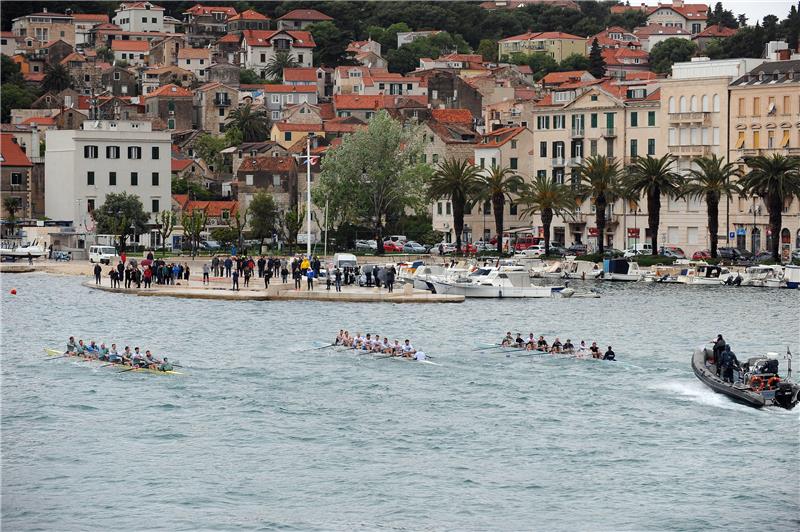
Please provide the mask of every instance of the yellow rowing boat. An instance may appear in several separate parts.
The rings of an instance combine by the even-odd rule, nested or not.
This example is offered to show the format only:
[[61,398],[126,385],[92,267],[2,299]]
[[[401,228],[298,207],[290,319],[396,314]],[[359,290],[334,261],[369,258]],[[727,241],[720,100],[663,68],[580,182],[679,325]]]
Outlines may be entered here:
[[91,357],[86,357],[74,354],[67,354],[60,350],[52,348],[45,348],[44,351],[49,356],[65,356],[78,359],[89,362],[93,362],[112,365],[122,369],[123,371],[138,372],[146,372],[161,375],[183,375],[183,373],[173,370],[165,371],[149,368],[134,368],[123,364],[115,363],[111,363]]

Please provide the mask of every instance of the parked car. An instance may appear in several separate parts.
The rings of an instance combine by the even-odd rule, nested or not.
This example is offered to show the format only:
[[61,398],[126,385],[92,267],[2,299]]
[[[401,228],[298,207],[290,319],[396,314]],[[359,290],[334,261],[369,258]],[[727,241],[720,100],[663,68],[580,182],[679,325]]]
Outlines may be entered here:
[[613,258],[623,257],[625,253],[621,250],[614,248],[605,248],[603,254],[604,257]]
[[754,259],[754,255],[751,251],[744,249],[737,249],[737,250],[739,254],[738,260],[743,261],[751,261]]
[[575,243],[577,244],[573,244],[567,248],[567,254],[572,255],[578,256],[587,254],[587,246],[583,244],[579,244]]
[[791,256],[792,260],[800,260],[800,248],[797,248],[792,251]]
[[549,251],[550,255],[554,255],[565,256],[567,253],[567,249],[558,243],[551,243],[549,247]]
[[405,244],[408,240],[406,236],[404,235],[391,235],[386,238],[386,240],[390,240],[401,245]]
[[115,248],[112,246],[95,245],[90,247],[89,259],[92,264],[96,262],[106,264],[116,263],[120,260]]
[[384,252],[389,253],[399,253],[403,252],[403,246],[391,240],[385,240],[383,243],[383,248]]
[[422,245],[414,241],[409,241],[404,244],[402,250],[405,253],[420,254],[427,253],[427,249]]
[[692,260],[704,260],[709,259],[711,258],[711,254],[709,250],[707,249],[703,249],[705,250],[699,250],[693,253],[692,258]]
[[545,248],[544,244],[537,244],[535,245],[531,245],[524,249],[526,256],[531,257],[541,257],[545,255]]
[[221,248],[220,244],[216,241],[212,240],[208,240],[200,242],[200,249],[206,251],[213,251],[211,252],[219,251]]
[[652,251],[643,249],[627,248],[623,253],[623,258],[631,258],[637,256],[646,255],[650,255]]
[[356,251],[370,251],[374,252],[377,251],[377,242],[374,240],[357,240],[355,245]]
[[718,250],[718,257],[722,259],[729,260],[737,260],[741,258],[742,254],[740,250],[736,248],[732,247],[719,247]]
[[480,252],[496,250],[496,245],[491,244],[490,242],[486,242],[482,240],[480,240],[473,243],[472,246],[475,248],[476,252]]
[[442,242],[435,245],[431,248],[430,252],[434,254],[442,254],[442,255],[454,253],[456,250],[455,244],[453,243]]
[[766,250],[764,250],[757,253],[754,258],[755,261],[761,263],[759,262],[764,262],[771,261],[773,257],[771,252]]
[[681,259],[686,258],[684,251],[680,247],[667,245],[663,246],[659,249],[659,255],[673,258],[677,258]]

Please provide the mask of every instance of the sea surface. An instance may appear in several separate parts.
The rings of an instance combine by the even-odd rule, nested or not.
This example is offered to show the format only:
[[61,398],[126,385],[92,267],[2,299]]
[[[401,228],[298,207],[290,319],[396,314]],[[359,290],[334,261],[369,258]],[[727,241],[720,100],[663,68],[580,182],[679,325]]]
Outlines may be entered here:
[[[317,530],[682,530],[795,530],[799,529],[800,410],[752,409],[709,391],[694,377],[690,365],[691,349],[723,333],[741,360],[766,351],[800,353],[800,291],[600,283],[601,299],[489,300],[440,305],[334,304],[315,302],[243,302],[147,298],[94,291],[80,285],[84,278],[30,274],[2,276],[2,530],[225,530],[248,529]],[[171,377],[101,368],[71,359],[47,359],[42,347],[63,347],[69,336],[152,349],[182,363],[184,375]],[[511,356],[475,348],[498,341],[507,330],[612,345],[620,362]],[[319,349],[341,328],[407,339],[433,356],[438,366]]]

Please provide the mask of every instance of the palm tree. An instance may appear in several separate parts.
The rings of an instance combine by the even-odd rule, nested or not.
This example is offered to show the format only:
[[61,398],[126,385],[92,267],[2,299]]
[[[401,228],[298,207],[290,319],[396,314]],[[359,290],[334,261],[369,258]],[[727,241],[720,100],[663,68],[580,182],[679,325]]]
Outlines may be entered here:
[[46,91],[50,91],[59,92],[70,87],[72,83],[72,79],[69,70],[65,65],[59,64],[50,64],[45,69],[45,74],[43,82],[43,86]]
[[769,156],[759,156],[746,159],[745,162],[751,170],[740,180],[740,186],[742,193],[760,197],[764,200],[769,214],[770,231],[772,236],[771,245],[773,258],[776,262],[780,260],[779,249],[780,234],[782,227],[782,210],[786,201],[795,197],[800,198],[800,158],[778,154],[773,154]]
[[248,103],[232,111],[229,116],[228,125],[237,128],[242,134],[243,142],[252,142],[261,141],[266,139],[270,124],[269,119],[264,109],[254,110],[252,104]]
[[449,198],[452,204],[453,222],[455,232],[456,252],[461,253],[462,234],[464,223],[465,209],[473,204],[480,176],[480,169],[465,159],[459,160],[452,158],[439,163],[428,185],[428,195],[430,199],[435,200]]
[[628,168],[627,174],[623,180],[626,195],[638,197],[646,194],[648,214],[648,225],[651,233],[652,245],[652,255],[658,255],[658,233],[660,221],[661,198],[662,194],[672,197],[680,195],[680,176],[672,170],[674,159],[672,155],[667,154],[660,158],[655,158],[650,156],[637,158],[633,165]]
[[579,195],[583,198],[593,198],[595,206],[598,246],[599,254],[604,253],[604,244],[606,220],[605,214],[607,205],[623,195],[620,181],[621,175],[619,164],[606,156],[598,155],[586,159],[577,169],[577,174],[580,180]]
[[265,69],[265,73],[272,79],[280,79],[283,75],[283,70],[286,68],[295,68],[299,66],[299,64],[293,55],[289,52],[283,51],[279,51],[269,60]]
[[538,212],[541,216],[544,231],[545,255],[549,255],[550,245],[550,230],[553,217],[572,210],[575,206],[575,199],[571,188],[546,177],[538,176],[531,185],[525,187],[519,197],[517,202],[527,206],[523,211],[524,215],[532,215]]
[[511,193],[516,193],[523,185],[523,179],[510,168],[493,165],[487,173],[480,173],[478,180],[476,199],[491,201],[494,214],[497,236],[497,252],[502,254],[503,238],[503,229],[504,207],[506,199],[512,201]]
[[695,158],[694,161],[698,168],[689,170],[688,180],[683,185],[682,195],[697,198],[705,197],[708,219],[708,228],[710,240],[710,252],[712,258],[717,258],[719,219],[719,201],[723,196],[731,199],[733,195],[739,191],[739,186],[731,180],[740,175],[737,166],[732,163],[725,163],[725,159],[713,155],[709,157],[703,157]]
[[12,236],[14,235],[14,231],[16,223],[16,214],[21,208],[21,201],[19,197],[11,196],[6,195],[3,199],[3,205],[4,209],[8,212],[8,223]]

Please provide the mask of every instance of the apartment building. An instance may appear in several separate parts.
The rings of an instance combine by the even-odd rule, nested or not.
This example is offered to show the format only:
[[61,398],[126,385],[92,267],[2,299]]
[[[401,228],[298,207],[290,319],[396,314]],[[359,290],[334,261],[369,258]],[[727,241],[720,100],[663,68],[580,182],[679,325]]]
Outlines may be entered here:
[[72,14],[52,13],[45,8],[41,11],[13,19],[12,24],[12,31],[14,35],[22,38],[26,41],[32,40],[40,46],[52,41],[60,39],[75,47],[75,29]]
[[[16,197],[19,209],[16,215],[17,219],[31,218],[32,208],[31,185],[31,173],[33,165],[25,152],[17,142],[12,133],[1,133],[0,156],[2,163],[0,170],[0,185],[3,197]],[[3,219],[7,219],[8,215],[4,206],[0,205],[0,209]]]
[[212,6],[197,4],[183,12],[184,18],[184,29],[189,43],[194,46],[202,47],[207,45],[226,33],[226,22],[228,18],[237,15],[236,9],[232,6]]
[[562,32],[527,32],[527,33],[502,39],[498,43],[498,57],[502,60],[510,58],[517,53],[528,55],[536,53],[546,53],[559,62],[573,54],[587,56],[586,38]]
[[203,130],[218,135],[224,132],[226,123],[232,110],[237,108],[239,103],[239,91],[234,87],[215,82],[203,85],[195,90],[194,101],[195,115],[194,124]]
[[334,21],[332,17],[313,9],[295,9],[277,18],[277,26],[279,30],[303,30],[313,24],[326,21]]
[[199,81],[206,81],[207,77],[206,70],[211,66],[211,50],[207,48],[190,48],[186,47],[178,51],[177,57],[178,61],[177,65],[181,68],[192,72]]
[[116,65],[121,61],[131,66],[146,66],[148,62],[149,51],[150,49],[148,42],[144,41],[126,40],[120,40],[116,39],[111,42],[111,50],[113,51]]
[[242,35],[242,50],[240,63],[245,68],[254,70],[263,77],[267,77],[266,68],[279,51],[289,53],[301,67],[311,67],[313,63],[313,49],[316,45],[311,34],[305,31],[277,31],[243,30]]
[[189,90],[173,84],[169,84],[152,91],[144,97],[146,112],[149,117],[156,117],[161,119],[169,130],[187,130],[193,128],[193,93]]
[[[86,121],[81,130],[53,130],[46,133],[47,150],[45,154],[45,210],[47,217],[57,220],[72,220],[79,232],[94,232],[94,226],[90,212],[104,203],[108,194],[125,192],[139,197],[146,212],[150,214],[150,224],[156,224],[155,214],[171,206],[171,185],[170,181],[171,161],[170,153],[171,139],[169,132],[153,131],[151,123],[146,121]],[[150,243],[148,235],[144,235],[142,243]]]
[[283,112],[286,107],[298,104],[307,103],[315,106],[318,102],[318,95],[316,85],[265,85],[263,90],[264,92],[264,103],[272,121],[277,121],[283,119]]
[[135,2],[124,2],[115,10],[115,14],[113,18],[113,23],[123,31],[128,32],[154,32],[161,33],[165,32],[164,23],[164,8],[146,1],[139,1]]

